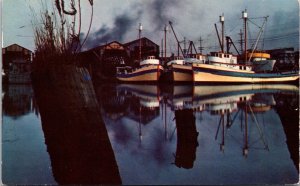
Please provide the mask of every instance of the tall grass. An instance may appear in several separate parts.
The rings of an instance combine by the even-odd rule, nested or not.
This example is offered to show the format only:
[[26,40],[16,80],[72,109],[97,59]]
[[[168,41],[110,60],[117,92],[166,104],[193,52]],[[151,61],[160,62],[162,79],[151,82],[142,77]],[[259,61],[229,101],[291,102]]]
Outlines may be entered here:
[[[33,65],[35,71],[42,71],[47,69],[54,65],[72,64],[76,64],[77,60],[76,57],[82,46],[79,36],[81,31],[81,4],[80,0],[71,0],[67,10],[64,0],[54,0],[52,7],[53,11],[51,13],[47,7],[38,14],[40,15],[34,14],[34,38],[36,50],[35,51],[34,63]],[[89,32],[91,26],[93,13],[93,1],[89,0],[89,3],[92,9],[90,24],[88,31]],[[86,37],[89,35],[87,33]]]

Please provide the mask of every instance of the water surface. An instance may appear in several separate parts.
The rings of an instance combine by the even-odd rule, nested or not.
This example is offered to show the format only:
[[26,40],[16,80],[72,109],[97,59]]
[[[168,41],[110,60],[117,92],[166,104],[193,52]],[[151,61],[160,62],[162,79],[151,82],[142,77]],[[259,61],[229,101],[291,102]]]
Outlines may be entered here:
[[[64,110],[54,111],[62,102],[53,97],[39,96],[33,90],[31,86],[19,85],[10,85],[2,91],[3,114],[2,137],[2,179],[4,184],[46,184],[89,183],[85,179],[93,179],[95,183],[103,183],[112,182],[126,184],[271,184],[298,183],[298,168],[299,156],[298,149],[299,129],[298,122],[299,110],[298,87],[291,85],[246,85],[224,86],[169,86],[143,85],[107,85],[94,86],[99,104],[98,110],[89,111],[82,109],[69,108]],[[47,102],[50,98],[52,103]]]

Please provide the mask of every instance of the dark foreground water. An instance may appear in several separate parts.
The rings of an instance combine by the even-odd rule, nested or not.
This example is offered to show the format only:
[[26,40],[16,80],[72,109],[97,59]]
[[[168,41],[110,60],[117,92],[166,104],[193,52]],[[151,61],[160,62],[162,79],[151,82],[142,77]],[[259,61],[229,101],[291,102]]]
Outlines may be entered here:
[[[70,108],[54,111],[62,101],[50,95],[36,95],[31,86],[25,85],[11,85],[4,88],[2,94],[2,182],[6,184],[59,184],[78,183],[157,184],[195,184],[199,185],[216,184],[273,184],[298,183],[299,141],[299,87],[291,85],[245,85],[223,86],[164,86],[160,87],[153,85],[98,85],[95,89],[100,108],[96,111],[77,110]],[[91,115],[86,119],[83,115]],[[46,100],[52,100],[49,104]]]

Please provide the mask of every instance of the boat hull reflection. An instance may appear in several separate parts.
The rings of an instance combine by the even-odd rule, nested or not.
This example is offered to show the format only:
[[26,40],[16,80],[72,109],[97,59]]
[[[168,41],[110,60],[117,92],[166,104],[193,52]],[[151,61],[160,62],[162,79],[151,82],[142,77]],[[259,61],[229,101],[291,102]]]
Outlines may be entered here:
[[[100,94],[112,95],[103,91],[98,91],[98,96],[103,101],[102,109],[104,118],[116,157],[123,183],[128,184],[255,184],[271,184],[294,183],[298,181],[297,165],[289,158],[297,156],[297,151],[285,143],[287,138],[291,141],[291,139],[298,140],[297,136],[293,135],[284,125],[282,118],[277,111],[283,108],[282,97],[286,97],[285,104],[289,104],[289,100],[293,99],[298,103],[298,87],[291,85],[256,85],[214,86],[173,85],[161,87],[143,85],[119,85],[111,89],[114,94],[109,99],[118,100],[123,110],[119,110],[117,102],[110,102],[109,107],[118,109],[118,118],[108,114],[105,110],[110,110],[104,102],[109,102],[108,96],[99,96]],[[235,173],[233,177],[227,175],[233,172]],[[298,121],[292,125],[298,127]],[[290,117],[298,118],[297,114]]]

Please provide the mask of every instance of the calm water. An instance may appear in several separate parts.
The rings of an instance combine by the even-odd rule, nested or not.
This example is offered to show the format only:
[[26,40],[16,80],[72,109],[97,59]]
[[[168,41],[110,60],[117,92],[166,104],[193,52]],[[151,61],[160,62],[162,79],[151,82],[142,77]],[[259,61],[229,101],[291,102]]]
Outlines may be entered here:
[[[277,184],[298,182],[298,169],[297,165],[299,161],[298,145],[299,135],[299,87],[291,85],[246,85],[224,86],[166,86],[160,87],[153,85],[100,85],[95,88],[100,107],[97,113],[101,114],[103,121],[86,125],[83,119],[79,117],[78,122],[70,122],[68,118],[76,116],[66,113],[45,112],[46,108],[60,103],[52,103],[40,105],[31,86],[19,85],[11,85],[3,89],[2,96],[3,109],[2,142],[2,179],[4,184],[42,184],[85,183],[84,178],[91,178],[91,175],[104,176],[105,172],[118,183],[129,184]],[[84,119],[88,124],[94,118]],[[76,113],[80,115],[83,111]]]

